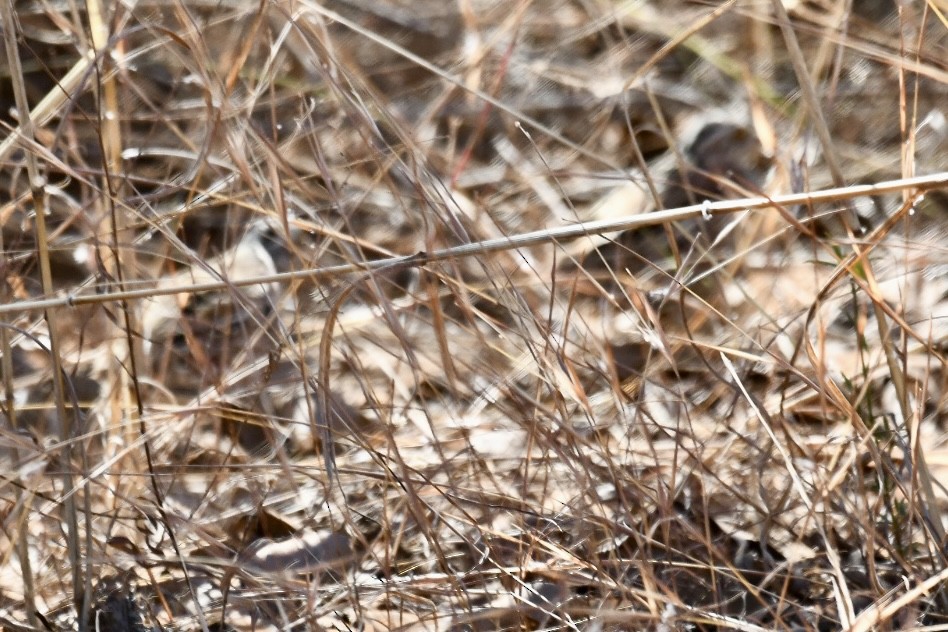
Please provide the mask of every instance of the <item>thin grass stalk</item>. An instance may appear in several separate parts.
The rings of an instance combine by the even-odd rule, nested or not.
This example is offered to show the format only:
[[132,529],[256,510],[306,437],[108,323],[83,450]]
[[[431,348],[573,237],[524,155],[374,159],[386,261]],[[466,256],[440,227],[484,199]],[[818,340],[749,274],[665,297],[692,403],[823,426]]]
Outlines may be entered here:
[[36,607],[36,597],[29,554],[29,519],[34,497],[32,490],[28,490],[25,496],[21,489],[17,493],[18,504],[22,509],[22,519],[18,520],[16,543],[17,555],[19,559],[22,576],[23,586],[24,609],[28,621],[34,629],[41,629]]
[[[907,401],[904,378],[892,341],[888,339],[887,316],[908,335],[927,347],[932,354],[939,354],[924,338],[915,333],[906,321],[880,298],[881,293],[872,274],[868,258],[870,251],[901,221],[907,216],[919,197],[915,198],[909,199],[890,217],[870,234],[867,240],[868,246],[854,246],[854,253],[839,262],[834,273],[821,290],[817,301],[813,303],[807,316],[807,330],[814,319],[814,315],[820,303],[837,283],[846,276],[872,300],[883,348],[907,427],[913,416]],[[828,387],[830,399],[848,413],[860,436],[870,438],[865,442],[880,470],[893,477],[893,481],[907,499],[912,496],[883,460],[878,444],[872,438],[872,431],[845,399],[839,388],[832,380],[827,379],[821,383]],[[944,541],[944,529],[937,512],[922,511],[918,513],[939,543],[935,550],[942,564],[948,564],[948,559],[941,548]],[[937,507],[930,473],[923,457],[915,464],[923,494],[929,507]],[[814,368],[820,365],[810,337],[805,336],[805,349]],[[860,276],[852,271],[861,266],[865,272]]]
[[[32,570],[29,555],[29,542],[28,517],[33,498],[32,490],[28,490],[25,498],[21,488],[16,487],[16,505],[22,506],[24,519],[20,521],[15,540],[23,584],[24,609],[28,620],[35,629],[39,629],[41,623],[36,615],[36,601]],[[13,379],[12,347],[6,323],[1,323],[0,328],[0,371],[2,375],[4,394],[4,410],[12,430],[16,431],[18,426]],[[2,302],[9,303],[8,286],[4,283]],[[0,253],[6,254],[2,231],[0,231]]]
[[[53,369],[52,378],[56,412],[59,419],[60,437],[62,443],[63,483],[66,493],[73,489],[74,481],[72,471],[72,439],[78,429],[73,427],[72,419],[66,412],[62,364],[60,354],[55,312],[50,308],[43,311],[48,330],[50,357]],[[19,138],[28,143],[34,142],[34,128],[29,106],[19,53],[16,42],[16,21],[14,15],[13,0],[0,3],[2,21],[8,27],[3,29],[6,50],[11,70],[11,80],[18,114],[20,118]],[[46,216],[45,177],[41,174],[35,155],[27,149],[25,159],[35,213],[37,253],[39,261],[43,292],[48,296],[54,295],[51,272]],[[72,588],[77,614],[86,611],[87,592],[80,562],[81,552],[78,535],[78,519],[74,496],[68,493],[62,504],[67,534],[67,552],[72,571]],[[87,623],[81,616],[78,622],[79,631],[84,632],[87,628]]]
[[[806,106],[808,110],[810,120],[819,139],[824,153],[824,157],[835,187],[841,187],[845,186],[845,178],[834,151],[832,138],[824,117],[811,76],[807,69],[805,60],[797,38],[782,0],[772,0],[772,5],[787,48],[788,53]],[[851,231],[847,224],[847,232]]]
[[[728,0],[710,11],[703,17],[693,22],[687,29],[675,34],[664,32],[662,33],[668,37],[668,41],[645,62],[636,71],[625,83],[625,88],[627,89],[639,83],[657,64],[676,51],[700,31],[729,11],[737,4],[736,0]],[[664,30],[660,25],[655,28],[660,32]]]
[[816,204],[908,190],[916,194],[948,186],[948,171],[913,178],[827,189],[810,193],[801,193],[706,203],[632,216],[618,220],[602,220],[534,231],[512,236],[475,242],[429,252],[316,268],[308,268],[289,272],[170,287],[75,295],[0,305],[0,315],[25,311],[149,298],[184,293],[196,293],[305,279],[329,279],[404,266],[421,266],[434,262],[482,255],[557,242],[561,243],[595,234],[633,230],[665,223],[703,217],[711,217],[747,211],[761,211],[804,204]]
[[[122,147],[121,130],[118,117],[119,112],[115,73],[111,72],[114,58],[111,54],[105,54],[101,56],[102,64],[94,69],[101,74],[98,84],[101,93],[99,97],[100,137],[103,148],[103,189],[107,196],[102,202],[110,207],[113,242],[112,262],[114,275],[119,281],[119,288],[124,290],[123,265],[124,249],[119,247],[117,236],[124,233],[127,223],[125,214],[116,212],[114,203],[120,186],[112,176],[122,165],[121,151]],[[110,364],[111,382],[118,386],[117,394],[122,399],[120,415],[134,415],[140,408],[127,401],[138,390],[130,388],[128,371],[123,370],[124,365],[134,368],[134,348],[131,342],[131,324],[128,306],[123,304],[125,320],[127,346],[115,346],[115,361]],[[86,7],[92,46],[97,54],[116,51],[109,47],[109,27],[101,0],[87,0]],[[91,524],[87,524],[87,551],[92,551],[92,533]],[[87,595],[91,596],[91,582],[92,570],[87,568],[86,586]],[[90,606],[90,599],[85,599],[81,620],[87,620]],[[90,496],[85,494],[87,523],[91,515]],[[118,419],[117,428],[133,428],[131,424],[124,424]],[[83,449],[83,476],[88,471]],[[134,438],[128,435],[125,442],[131,442]]]
[[[882,306],[883,301],[875,277],[872,273],[867,260],[864,260],[867,283],[872,291],[872,302],[880,339],[885,355],[890,377],[895,388],[909,445],[915,446],[917,437],[912,436],[914,413],[910,404],[905,377],[890,331],[885,311]],[[931,471],[927,465],[923,449],[910,450],[913,457],[913,471],[918,478],[925,505],[921,510],[930,516],[930,523],[937,539],[937,545],[940,549],[946,541],[946,532],[940,516],[938,499],[935,494]]]

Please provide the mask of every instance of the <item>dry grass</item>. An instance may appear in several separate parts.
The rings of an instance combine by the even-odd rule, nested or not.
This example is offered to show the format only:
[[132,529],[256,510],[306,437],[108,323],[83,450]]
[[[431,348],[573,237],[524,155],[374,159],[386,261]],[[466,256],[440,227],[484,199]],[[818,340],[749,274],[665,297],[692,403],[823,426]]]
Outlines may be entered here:
[[665,2],[435,0],[108,3],[4,0],[0,171],[3,415],[0,437],[0,618],[5,629],[192,630],[808,630],[943,629],[947,625],[948,393],[948,121],[948,9],[943,0],[896,4],[880,0]]

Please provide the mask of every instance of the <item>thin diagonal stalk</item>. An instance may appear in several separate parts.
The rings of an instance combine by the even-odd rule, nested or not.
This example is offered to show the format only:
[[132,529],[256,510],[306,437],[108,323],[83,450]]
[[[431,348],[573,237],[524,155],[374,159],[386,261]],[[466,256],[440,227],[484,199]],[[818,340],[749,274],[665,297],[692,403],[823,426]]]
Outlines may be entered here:
[[[74,434],[73,419],[66,413],[62,365],[60,354],[55,311],[51,308],[43,310],[48,329],[50,356],[53,369],[52,381],[56,412],[58,416],[62,442],[63,484],[67,492],[73,488],[72,459],[72,438]],[[4,36],[17,112],[20,119],[20,137],[28,142],[33,142],[34,129],[23,79],[22,66],[16,42],[15,20],[12,0],[0,4],[4,25]],[[54,292],[52,281],[46,220],[45,178],[41,173],[35,155],[26,150],[25,157],[35,214],[36,240],[43,292],[48,296],[52,296]],[[72,587],[77,613],[82,613],[86,609],[84,579],[80,563],[81,553],[78,535],[78,520],[75,501],[73,495],[68,495],[62,504],[66,526],[68,556],[72,571]],[[85,630],[88,625],[80,616],[78,629]]]
[[626,217],[618,220],[601,220],[536,231],[470,243],[435,251],[318,268],[310,268],[288,272],[169,287],[155,287],[121,292],[89,293],[0,305],[0,315],[15,312],[131,300],[183,293],[195,293],[306,279],[329,279],[407,265],[421,266],[428,263],[470,257],[552,243],[562,243],[595,234],[632,230],[682,220],[801,205],[811,205],[902,191],[920,193],[948,186],[948,171],[928,175],[862,185],[855,185],[812,192],[705,203]]

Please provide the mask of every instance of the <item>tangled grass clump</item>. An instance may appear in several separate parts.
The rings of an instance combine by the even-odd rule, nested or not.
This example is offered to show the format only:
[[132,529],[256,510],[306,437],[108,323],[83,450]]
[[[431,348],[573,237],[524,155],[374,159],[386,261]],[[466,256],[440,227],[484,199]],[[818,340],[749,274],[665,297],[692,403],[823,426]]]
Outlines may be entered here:
[[938,629],[947,622],[945,513],[948,315],[948,128],[944,9],[938,0],[911,6],[872,0],[771,3],[415,1],[53,3],[5,0],[0,18],[6,53],[0,68],[0,218],[3,407],[0,422],[0,621],[10,630],[319,630],[682,629],[801,630]]

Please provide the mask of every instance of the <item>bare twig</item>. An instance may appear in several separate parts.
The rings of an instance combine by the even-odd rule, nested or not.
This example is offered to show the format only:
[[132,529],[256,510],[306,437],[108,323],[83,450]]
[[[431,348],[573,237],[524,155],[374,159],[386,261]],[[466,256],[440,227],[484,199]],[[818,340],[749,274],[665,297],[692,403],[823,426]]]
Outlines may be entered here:
[[724,215],[747,211],[763,211],[775,206],[811,205],[907,190],[922,192],[948,186],[948,171],[935,174],[863,185],[856,185],[813,192],[712,202],[628,217],[624,219],[589,222],[456,246],[427,253],[420,259],[417,254],[318,268],[311,268],[284,273],[247,277],[234,280],[96,294],[84,294],[26,301],[0,306],[0,314],[21,312],[57,307],[104,303],[184,293],[195,293],[310,278],[332,279],[356,273],[387,268],[414,261],[434,262],[469,257],[551,243],[560,243],[594,234],[629,230],[700,217]]

